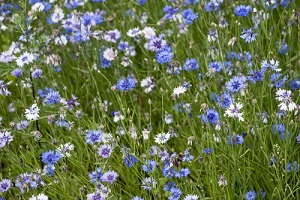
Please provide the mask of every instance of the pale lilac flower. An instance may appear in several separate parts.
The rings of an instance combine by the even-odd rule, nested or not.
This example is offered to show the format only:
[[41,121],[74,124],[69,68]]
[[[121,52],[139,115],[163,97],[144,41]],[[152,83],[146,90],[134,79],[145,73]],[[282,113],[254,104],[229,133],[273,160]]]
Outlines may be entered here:
[[11,136],[11,132],[6,131],[4,132],[0,132],[0,149],[8,144],[13,140],[13,136]]
[[108,60],[111,61],[115,60],[117,57],[117,50],[113,50],[112,48],[107,48],[103,53],[103,57]]
[[148,38],[148,40],[156,35],[155,30],[151,27],[145,27],[142,32],[142,33],[147,40]]
[[7,87],[10,83],[11,82],[5,83],[3,82],[5,81],[0,80],[0,95],[4,94],[6,96],[10,95],[12,93],[8,91]]

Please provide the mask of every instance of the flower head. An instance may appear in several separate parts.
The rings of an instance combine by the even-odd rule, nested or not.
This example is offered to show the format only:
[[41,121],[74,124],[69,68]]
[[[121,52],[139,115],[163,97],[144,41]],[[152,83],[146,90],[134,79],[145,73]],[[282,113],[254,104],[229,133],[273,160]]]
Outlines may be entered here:
[[40,109],[38,108],[37,104],[33,104],[29,109],[25,109],[25,116],[27,119],[28,120],[37,120],[39,117],[39,113]]
[[244,106],[240,103],[232,103],[227,110],[226,110],[224,115],[232,118],[238,118],[240,122],[241,121],[244,121],[243,114],[241,111],[241,108]]

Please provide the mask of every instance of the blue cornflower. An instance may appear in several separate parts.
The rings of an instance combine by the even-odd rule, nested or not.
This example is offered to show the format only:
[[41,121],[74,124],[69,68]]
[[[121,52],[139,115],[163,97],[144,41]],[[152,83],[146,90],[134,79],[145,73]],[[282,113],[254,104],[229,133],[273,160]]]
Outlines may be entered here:
[[36,69],[31,73],[31,77],[34,79],[37,79],[42,78],[42,70],[40,69]]
[[293,162],[293,163],[288,162],[286,169],[287,172],[291,172],[292,170],[297,171],[298,171],[299,167],[299,166],[297,162]]
[[256,40],[256,36],[258,36],[258,34],[256,33],[254,33],[254,27],[249,28],[251,29],[245,30],[246,29],[242,28],[242,35],[240,37],[243,39],[248,43],[252,42]]
[[164,162],[164,166],[162,170],[162,174],[164,177],[168,176],[166,177],[171,178],[173,177],[175,172],[177,171],[172,168],[172,164],[168,161],[167,160]]
[[158,37],[155,36],[150,38],[149,42],[148,43],[148,47],[150,51],[157,51],[155,52],[163,50],[166,46],[167,44],[166,40],[163,39],[163,35],[159,35]]
[[11,180],[7,179],[2,179],[0,182],[0,194],[2,194],[4,192],[8,191],[10,189],[11,185]]
[[280,48],[277,49],[279,53],[279,54],[283,55],[287,54],[289,50],[289,46],[287,44],[283,44]]
[[93,183],[101,182],[101,178],[103,174],[102,173],[101,174],[102,170],[99,166],[96,170],[90,173],[89,172],[90,182]]
[[237,93],[241,90],[246,86],[245,83],[246,80],[245,77],[237,76],[235,76],[229,80],[230,81],[226,83],[226,88],[228,92]]
[[199,3],[199,0],[185,0],[185,2],[184,0],[185,4],[194,5],[197,3]]
[[264,76],[264,72],[266,71],[260,70],[253,71],[252,67],[248,72],[248,74],[251,76],[247,76],[247,79],[252,83],[260,82],[263,81]]
[[163,10],[165,14],[163,17],[163,20],[172,19],[173,15],[177,13],[179,10],[179,8],[174,8],[171,6],[165,6],[163,9]]
[[45,165],[43,171],[46,175],[51,176],[55,175],[54,174],[55,166],[53,165]]
[[114,183],[116,180],[118,176],[118,174],[114,171],[113,170],[111,171],[106,172],[102,175],[101,180],[101,181],[110,183]]
[[19,68],[14,69],[11,73],[11,75],[12,75],[18,78],[18,77],[22,76],[23,72],[23,70]]
[[208,109],[205,114],[202,114],[201,116],[201,120],[205,123],[210,123],[210,125],[214,125],[213,124],[217,123],[217,122],[219,119],[219,113],[213,109]]
[[47,93],[45,97],[44,102],[45,103],[48,105],[50,105],[55,104],[60,102],[61,98],[58,91],[52,91],[48,93]]
[[185,150],[184,153],[182,160],[188,162],[194,159],[194,156],[190,154],[191,153],[187,150]]
[[217,72],[221,71],[222,67],[220,63],[221,62],[215,61],[217,62],[211,62],[213,61],[209,62],[208,67],[209,70],[212,69],[215,71],[213,72]]
[[229,135],[228,136],[228,144],[239,145],[237,144],[242,144],[244,141],[243,136],[238,134],[237,135],[232,137]]
[[198,13],[194,14],[195,13],[191,10],[193,9],[186,9],[182,11],[182,16],[184,19],[186,24],[192,24],[198,17]]
[[167,199],[172,200],[178,200],[180,197],[182,193],[180,189],[179,188],[175,188],[175,187],[171,189],[170,192],[172,196],[171,196]]
[[149,174],[151,174],[155,168],[156,166],[156,161],[152,160],[147,160],[146,165],[144,165],[146,164],[142,165],[142,170]]
[[275,124],[271,126],[271,130],[274,135],[278,134],[277,133],[279,134],[281,139],[285,139],[285,138],[290,136],[290,132],[285,130],[285,128],[283,124]]
[[91,144],[98,143],[102,141],[102,132],[98,130],[91,130],[89,131],[88,131],[85,138],[86,138],[86,142],[87,144]]
[[125,41],[120,41],[118,45],[118,50],[123,51],[125,51],[128,47],[129,49],[129,43]]
[[44,162],[46,165],[50,165],[50,166],[55,164],[59,161],[62,156],[60,152],[56,152],[56,154],[54,151],[50,150],[51,151],[44,152],[41,156],[43,164]]
[[212,1],[210,3],[209,1],[206,5],[205,3],[205,8],[206,12],[218,11],[217,10],[219,9],[220,5],[219,3]]
[[127,77],[129,78],[123,78],[119,79],[118,84],[117,82],[116,88],[120,91],[129,91],[136,86],[136,80],[131,76]]
[[256,195],[255,191],[251,190],[249,191],[245,194],[245,196],[246,200],[255,200],[256,196]]
[[176,183],[174,182],[168,182],[166,185],[165,184],[163,189],[166,193],[166,191],[170,191],[171,189],[176,187]]
[[287,80],[288,78],[289,77],[285,76],[281,79],[278,78],[281,76],[281,73],[274,73],[272,74],[271,74],[270,78],[271,82],[274,82],[270,85],[273,86],[275,86],[277,88],[282,88]]
[[174,54],[172,52],[172,48],[169,46],[168,46],[162,50],[158,51],[157,50],[156,57],[156,61],[161,64],[167,63],[171,61],[174,56]]
[[203,152],[205,154],[211,154],[213,150],[212,148],[205,148]]
[[178,178],[183,178],[189,175],[190,174],[190,170],[188,168],[184,168],[182,169],[174,175]]
[[251,6],[239,5],[240,6],[236,6],[234,9],[234,13],[238,16],[243,17],[247,17],[252,9],[252,8]]
[[300,144],[300,132],[296,138],[298,144]]
[[300,87],[300,78],[296,78],[294,79],[289,82],[289,86],[290,86],[292,91],[298,90]]
[[233,97],[232,98],[230,94],[226,93],[222,94],[218,96],[217,94],[215,97],[218,104],[223,108],[227,108],[234,102],[234,98]]
[[135,156],[128,154],[125,158],[124,156],[124,161],[126,165],[126,166],[130,167],[134,166],[134,164],[138,162],[138,160]]
[[136,0],[136,2],[143,6],[146,2],[146,0]]
[[183,67],[184,70],[189,71],[195,70],[199,68],[199,66],[198,61],[194,58],[190,58],[192,59],[187,59],[184,64]]

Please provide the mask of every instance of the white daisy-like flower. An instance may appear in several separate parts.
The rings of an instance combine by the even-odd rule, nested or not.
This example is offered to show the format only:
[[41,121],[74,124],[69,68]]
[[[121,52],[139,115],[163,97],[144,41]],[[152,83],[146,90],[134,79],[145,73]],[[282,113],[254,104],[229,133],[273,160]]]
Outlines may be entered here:
[[187,195],[184,199],[185,200],[198,200],[199,196],[198,198],[198,195],[192,195],[191,194]]
[[241,108],[244,106],[240,103],[232,103],[229,107],[225,112],[224,116],[226,116],[234,118],[238,118],[240,122],[241,121],[244,121],[243,114],[241,111]]
[[141,84],[141,87],[145,88],[144,92],[146,93],[150,93],[148,92],[152,91],[156,84],[155,83],[153,78],[151,77],[146,77],[146,78],[142,80],[140,86]]
[[37,196],[34,196],[34,195],[30,198],[28,199],[31,200],[48,200],[48,197],[42,193]]
[[116,122],[117,122],[124,119],[124,117],[121,113],[120,111],[116,111],[115,113],[114,111],[114,117],[113,121]]
[[42,12],[44,9],[45,8],[44,4],[43,4],[39,2],[38,2],[34,4],[31,9],[33,12]]
[[175,87],[173,90],[173,92],[172,96],[178,96],[178,97],[182,94],[187,91],[186,87],[181,86],[177,86],[179,87]]
[[54,41],[56,45],[63,45],[63,46],[67,44],[68,40],[67,40],[66,36],[63,35],[55,37]]
[[156,135],[155,138],[155,142],[158,144],[163,144],[167,142],[170,138],[171,134],[170,136],[170,133],[160,133]]
[[141,34],[141,32],[137,26],[136,28],[130,29],[128,30],[127,35],[130,37],[135,37]]
[[60,152],[61,156],[64,157],[69,157],[71,156],[70,151],[73,151],[74,149],[74,145],[71,143],[69,142],[65,144],[61,144],[60,147],[57,148],[57,151]]
[[117,57],[117,50],[114,51],[112,48],[107,48],[103,53],[103,57],[108,60],[111,61],[115,60]]
[[59,8],[61,7],[56,6],[54,10],[54,12],[51,17],[51,19],[53,23],[57,23],[62,20],[64,19],[64,14],[63,9]]
[[21,67],[22,67],[26,64],[30,64],[28,63],[34,62],[32,61],[36,58],[35,57],[33,54],[26,52],[25,52],[19,57],[18,57],[16,61],[18,66]]
[[171,114],[165,113],[165,122],[166,124],[170,124],[173,123],[173,115]]
[[156,35],[155,30],[151,27],[145,27],[142,32],[142,33],[146,39],[150,39],[152,37]]
[[282,69],[277,67],[279,67],[279,61],[277,61],[273,59],[269,61],[269,67],[273,70],[278,72],[282,70]]
[[284,110],[284,111],[288,110],[289,111],[293,111],[297,106],[292,100],[292,92],[289,90],[279,89],[276,91],[276,95],[277,97],[275,99],[281,102],[279,105],[280,110]]
[[36,103],[32,105],[29,109],[25,109],[25,116],[27,119],[28,120],[37,120],[39,117],[39,113],[40,109],[38,107]]

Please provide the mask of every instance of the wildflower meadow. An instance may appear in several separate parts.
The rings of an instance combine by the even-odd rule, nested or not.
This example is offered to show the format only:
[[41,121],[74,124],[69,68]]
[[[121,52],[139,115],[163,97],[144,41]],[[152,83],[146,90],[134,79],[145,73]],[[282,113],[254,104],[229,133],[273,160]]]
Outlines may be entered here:
[[300,200],[300,93],[300,0],[294,0],[109,0],[0,0],[0,200],[203,200],[237,200],[241,199],[252,200]]

